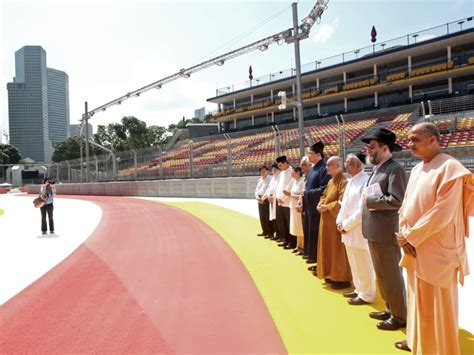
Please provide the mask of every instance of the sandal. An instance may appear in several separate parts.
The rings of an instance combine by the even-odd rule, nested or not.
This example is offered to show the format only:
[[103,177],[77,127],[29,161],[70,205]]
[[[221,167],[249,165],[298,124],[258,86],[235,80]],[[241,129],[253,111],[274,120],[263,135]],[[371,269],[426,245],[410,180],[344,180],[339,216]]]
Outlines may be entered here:
[[407,344],[407,340],[402,340],[404,341],[398,341],[394,344],[397,349],[406,351],[411,352],[411,350],[408,346]]

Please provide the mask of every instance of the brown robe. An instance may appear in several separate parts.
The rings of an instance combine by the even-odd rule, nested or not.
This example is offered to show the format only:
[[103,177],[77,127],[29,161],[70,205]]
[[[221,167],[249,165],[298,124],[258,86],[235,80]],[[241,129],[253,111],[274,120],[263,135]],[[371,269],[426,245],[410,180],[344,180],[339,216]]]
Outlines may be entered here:
[[343,196],[347,181],[342,172],[330,180],[320,200],[320,204],[326,205],[328,210],[321,213],[321,217],[319,229],[317,275],[320,278],[327,278],[331,280],[340,282],[352,280],[350,268],[345,249],[341,236],[336,227],[336,220],[340,207],[340,202]]

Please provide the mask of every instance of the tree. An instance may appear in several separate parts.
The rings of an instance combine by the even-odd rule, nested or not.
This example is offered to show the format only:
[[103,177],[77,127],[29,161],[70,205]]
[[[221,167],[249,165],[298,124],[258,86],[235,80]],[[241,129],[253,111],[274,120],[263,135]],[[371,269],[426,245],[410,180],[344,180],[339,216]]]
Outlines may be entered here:
[[202,121],[205,123],[208,123],[212,121],[212,115],[213,114],[209,113],[205,115]]
[[20,150],[16,147],[12,145],[8,144],[0,144],[0,157],[2,161],[2,164],[17,164],[21,159],[21,154]]
[[148,133],[150,136],[150,141],[154,144],[164,145],[168,143],[171,137],[171,136],[169,132],[165,127],[159,126],[150,126],[148,129]]
[[169,129],[159,126],[153,126],[147,127],[146,123],[132,116],[122,117],[121,123],[112,123],[106,126],[99,125],[97,131],[94,135],[94,141],[107,148],[116,152],[149,147],[156,143],[163,144],[169,140]]
[[[67,160],[71,160],[80,158],[80,148],[79,137],[71,137],[66,140],[62,142],[56,144],[52,159],[53,162],[59,162]],[[83,140],[82,142],[83,148],[85,153],[85,144]]]

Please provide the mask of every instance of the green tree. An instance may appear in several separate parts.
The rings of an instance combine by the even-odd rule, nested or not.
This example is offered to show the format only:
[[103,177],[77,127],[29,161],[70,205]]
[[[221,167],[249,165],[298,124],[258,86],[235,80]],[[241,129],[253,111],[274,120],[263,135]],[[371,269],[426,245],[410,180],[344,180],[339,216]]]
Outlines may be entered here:
[[0,156],[3,163],[4,164],[17,164],[21,159],[21,154],[20,150],[16,147],[12,145],[8,144],[0,144]]
[[[67,160],[71,160],[80,158],[80,143],[78,137],[71,137],[66,140],[57,144],[56,144],[52,159],[53,162],[59,162]],[[83,140],[82,142],[83,148],[85,153],[85,144]]]
[[117,151],[115,152],[149,147],[156,143],[163,144],[169,140],[170,132],[165,127],[157,126],[153,126],[147,127],[146,123],[132,116],[126,116],[128,117],[123,117],[120,123],[112,123],[106,126],[99,125],[97,131],[93,137],[94,141],[110,150]]
[[204,124],[205,123],[208,123],[212,121],[212,115],[213,114],[209,113],[205,115],[203,119]]
[[162,145],[164,145],[168,143],[171,137],[171,136],[169,132],[165,127],[159,126],[150,126],[148,129],[148,133],[150,136],[151,145],[156,143]]

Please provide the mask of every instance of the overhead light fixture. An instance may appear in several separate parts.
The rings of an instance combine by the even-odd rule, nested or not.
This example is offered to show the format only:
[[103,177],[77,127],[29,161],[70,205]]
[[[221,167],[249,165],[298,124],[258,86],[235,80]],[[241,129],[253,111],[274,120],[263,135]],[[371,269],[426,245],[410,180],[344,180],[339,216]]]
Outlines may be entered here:
[[123,101],[119,101],[116,103],[120,105],[122,102]]
[[129,97],[131,96],[131,92],[129,92],[124,96]]
[[92,111],[88,114],[92,117],[95,113],[95,111]]
[[268,45],[264,44],[265,45],[262,45],[256,48],[260,49],[258,50],[264,51],[268,49]]
[[139,92],[135,94],[135,97],[139,97],[140,96],[140,92]]
[[190,77],[190,73],[186,73],[186,70],[183,68],[179,70],[181,71],[179,72],[182,77],[188,78]]
[[161,86],[163,85],[159,84],[155,86],[155,89],[160,89],[163,87]]
[[106,110],[105,106],[103,109],[102,107],[102,111],[105,111]]
[[224,60],[220,60],[215,63],[216,65],[220,66],[224,65]]

